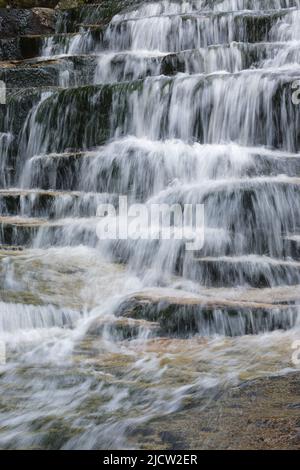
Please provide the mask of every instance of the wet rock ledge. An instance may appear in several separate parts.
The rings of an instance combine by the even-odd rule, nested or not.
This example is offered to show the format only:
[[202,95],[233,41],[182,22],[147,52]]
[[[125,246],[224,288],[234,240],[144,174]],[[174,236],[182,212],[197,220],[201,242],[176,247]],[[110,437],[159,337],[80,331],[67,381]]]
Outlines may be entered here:
[[226,391],[216,391],[213,397],[210,389],[210,397],[203,397],[203,403],[188,405],[179,412],[152,422],[149,427],[141,428],[137,431],[140,446],[145,449],[160,449],[177,450],[181,449],[200,450],[226,449],[243,450],[295,450],[300,448],[300,376],[299,371],[282,376],[263,378],[247,382]]

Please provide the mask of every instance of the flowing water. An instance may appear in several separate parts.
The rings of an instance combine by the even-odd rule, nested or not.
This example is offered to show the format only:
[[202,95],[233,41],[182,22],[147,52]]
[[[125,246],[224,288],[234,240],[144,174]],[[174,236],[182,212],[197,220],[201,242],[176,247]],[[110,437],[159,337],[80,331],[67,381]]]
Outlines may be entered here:
[[[156,418],[170,415],[192,403],[204,405],[214,399],[218,414],[218,390],[255,378],[287,373],[295,368],[291,360],[293,342],[300,339],[300,211],[298,201],[300,190],[300,109],[293,99],[293,83],[300,79],[300,3],[296,0],[165,0],[154,2],[127,2],[128,7],[116,14],[104,29],[102,21],[103,10],[96,6],[83,8],[75,32],[67,13],[58,16],[57,33],[44,39],[40,61],[54,59],[60,77],[55,87],[9,90],[7,107],[0,121],[1,174],[0,179],[1,242],[0,261],[0,339],[7,359],[0,366],[0,448],[131,448],[140,446],[137,430]],[[111,203],[119,210],[119,195],[128,196],[128,204],[205,204],[204,248],[195,252],[186,250],[185,240],[140,238],[133,240],[98,240],[97,231],[99,204]]]

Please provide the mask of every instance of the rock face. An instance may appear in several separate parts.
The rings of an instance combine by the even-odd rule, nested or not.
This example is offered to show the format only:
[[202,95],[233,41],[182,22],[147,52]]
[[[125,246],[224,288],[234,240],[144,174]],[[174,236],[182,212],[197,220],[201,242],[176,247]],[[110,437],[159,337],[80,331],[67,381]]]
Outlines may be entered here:
[[35,34],[46,34],[54,31],[54,16],[55,14],[54,10],[47,8],[35,8],[31,10],[21,9],[0,9],[0,39],[4,39],[13,38],[17,36]]
[[27,9],[38,7],[47,8],[55,8],[57,5],[57,0],[1,0],[0,4],[0,8]]
[[55,11],[51,8],[36,7],[31,9],[19,8],[5,9],[0,7],[0,61],[14,60],[37,56],[41,47],[41,43],[39,39],[27,39],[26,35],[30,38],[39,38],[43,35],[53,33],[55,28]]

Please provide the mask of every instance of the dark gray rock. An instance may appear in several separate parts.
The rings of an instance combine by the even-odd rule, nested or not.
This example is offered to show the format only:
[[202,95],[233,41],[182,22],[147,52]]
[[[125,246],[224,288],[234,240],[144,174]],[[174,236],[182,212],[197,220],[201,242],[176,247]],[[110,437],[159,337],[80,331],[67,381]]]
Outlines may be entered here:
[[36,34],[49,34],[54,31],[55,11],[48,8],[35,8],[33,9],[0,9],[0,39],[5,39],[12,38],[23,35]]
[[19,38],[12,38],[8,39],[0,39],[0,61],[11,60],[17,60],[22,58],[22,57],[20,49],[20,43]]

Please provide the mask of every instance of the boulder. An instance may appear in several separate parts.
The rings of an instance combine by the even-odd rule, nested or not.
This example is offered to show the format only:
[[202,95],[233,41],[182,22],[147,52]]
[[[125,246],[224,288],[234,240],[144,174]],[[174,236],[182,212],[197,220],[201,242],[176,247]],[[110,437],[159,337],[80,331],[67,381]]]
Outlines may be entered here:
[[44,34],[48,34],[54,31],[55,15],[54,9],[40,8],[28,9],[0,9],[0,39],[5,39],[12,38],[23,35]]

